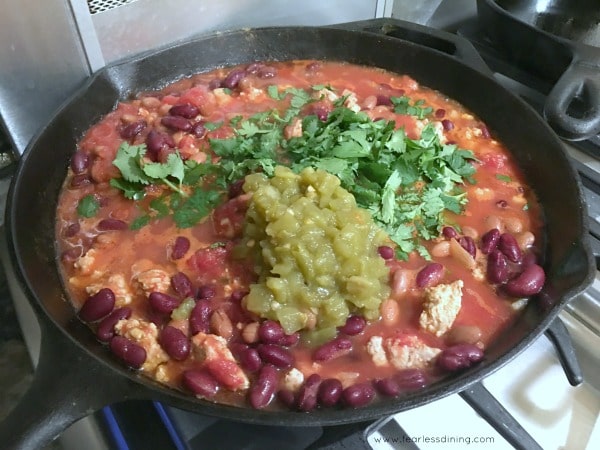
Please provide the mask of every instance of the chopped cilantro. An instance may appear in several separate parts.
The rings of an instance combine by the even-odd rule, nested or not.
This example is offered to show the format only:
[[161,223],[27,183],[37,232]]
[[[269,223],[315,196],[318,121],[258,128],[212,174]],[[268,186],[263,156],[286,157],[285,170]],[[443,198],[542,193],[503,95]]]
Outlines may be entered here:
[[434,111],[432,107],[424,107],[424,100],[418,100],[411,104],[411,99],[405,95],[400,97],[391,97],[390,99],[394,107],[394,111],[395,113],[413,116],[419,119],[423,119]]
[[79,216],[89,218],[94,217],[97,213],[100,207],[98,200],[92,194],[88,194],[79,200],[77,208],[77,212]]
[[511,177],[506,175],[500,174],[496,174],[496,178],[501,181],[508,183],[512,182],[512,181]]

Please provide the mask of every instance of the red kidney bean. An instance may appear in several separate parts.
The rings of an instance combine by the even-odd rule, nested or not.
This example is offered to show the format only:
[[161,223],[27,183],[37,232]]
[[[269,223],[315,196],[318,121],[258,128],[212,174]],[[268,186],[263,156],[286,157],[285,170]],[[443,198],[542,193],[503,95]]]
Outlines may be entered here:
[[66,228],[64,232],[64,236],[67,238],[73,237],[79,232],[81,227],[80,226],[79,222],[76,222],[71,224]]
[[84,173],[73,176],[70,183],[70,187],[75,188],[79,188],[85,186],[86,186],[92,183],[92,181],[87,173]]
[[314,105],[312,109],[312,114],[316,115],[319,120],[323,121],[327,121],[330,111],[325,107],[321,105]]
[[300,334],[297,332],[293,333],[284,335],[282,339],[280,340],[279,344],[285,347],[290,347],[298,343],[300,339]]
[[527,297],[539,293],[543,287],[545,280],[545,273],[542,267],[536,264],[530,264],[520,274],[506,283],[504,287],[505,291],[510,295],[514,297]]
[[278,398],[283,404],[289,408],[292,408],[295,404],[295,393],[288,389],[281,389],[277,394]]
[[88,153],[81,150],[77,150],[73,155],[70,162],[70,166],[74,174],[78,175],[84,173],[88,168],[90,164],[90,158]]
[[232,183],[228,186],[228,198],[230,199],[235,198],[244,193],[243,188],[243,184],[244,186],[245,179],[241,179],[237,180]]
[[379,379],[374,381],[374,385],[376,389],[380,394],[391,397],[395,397],[401,392],[401,388],[399,384],[392,376],[388,378]]
[[524,254],[521,263],[522,268],[524,268],[530,265],[539,263],[538,262],[538,258],[536,254],[530,251]]
[[463,236],[458,239],[459,244],[474,258],[476,257],[476,246],[474,240],[469,236]]
[[78,316],[79,314],[80,319],[86,322],[94,322],[103,318],[112,312],[115,304],[115,296],[113,291],[109,288],[102,288],[96,293],[88,297],[79,311]]
[[117,323],[121,320],[128,319],[131,315],[132,310],[128,307],[123,307],[114,310],[100,322],[96,331],[96,335],[99,340],[104,342],[108,342],[115,336],[115,332],[114,328]]
[[488,128],[484,125],[482,125],[479,127],[482,133],[482,137],[488,139],[491,137],[491,133],[490,133]]
[[179,329],[172,326],[166,326],[161,331],[159,337],[159,343],[168,355],[173,359],[178,361],[182,361],[186,359],[190,352],[190,342],[187,336]]
[[83,253],[83,249],[80,247],[75,247],[64,251],[61,255],[61,260],[65,262],[71,262],[71,263],[77,260]]
[[170,314],[181,302],[181,300],[170,295],[160,292],[152,292],[148,297],[149,303],[152,308],[157,312],[164,314]]
[[190,333],[194,335],[200,332],[204,333],[208,333],[210,330],[210,317],[212,310],[211,304],[209,300],[203,299],[199,299],[196,303],[190,314],[189,321],[190,329]]
[[193,296],[194,290],[192,283],[188,276],[182,272],[178,272],[171,277],[171,286],[178,295],[185,298]]
[[128,140],[133,138],[145,130],[147,126],[147,122],[144,120],[141,120],[134,122],[127,125],[120,130],[120,136],[124,139]]
[[322,69],[322,64],[319,62],[315,61],[307,64],[305,69],[306,69],[307,72],[316,72]]
[[312,374],[307,378],[302,386],[299,391],[296,400],[296,405],[299,410],[305,412],[310,411],[317,406],[318,391],[321,383],[321,377],[317,374]]
[[215,379],[207,370],[201,369],[189,369],[182,373],[182,385],[196,395],[203,397],[210,398],[214,396],[218,392],[219,386],[218,382]]
[[262,360],[277,367],[282,368],[287,368],[291,367],[294,361],[293,355],[286,349],[278,345],[272,344],[260,344],[257,348],[259,354]]
[[439,119],[443,118],[444,117],[446,113],[445,109],[439,108],[435,110],[434,116]]
[[394,249],[392,247],[386,246],[379,246],[378,249],[378,253],[383,259],[388,260],[393,259],[395,255]]
[[190,248],[190,241],[187,237],[183,236],[178,236],[172,246],[171,251],[171,259],[176,260],[183,258]]
[[414,390],[419,389],[423,387],[427,384],[427,380],[424,372],[420,369],[405,369],[398,372],[394,375],[394,380],[397,382],[401,389],[408,390]]
[[352,385],[343,390],[342,395],[342,399],[345,404],[349,406],[354,408],[364,406],[371,402],[375,395],[375,390],[370,383],[358,383],[353,385]]
[[318,396],[318,400],[320,404],[324,406],[329,407],[336,405],[340,399],[342,394],[343,388],[342,383],[337,379],[333,378],[329,378],[322,381],[319,387]]
[[179,116],[187,119],[191,119],[196,117],[200,112],[199,107],[189,103],[184,104],[180,104],[172,106],[169,110],[169,114],[173,116]]
[[222,86],[222,80],[218,79],[214,79],[209,82],[208,87],[211,91],[212,90],[223,87]]
[[172,137],[172,136],[166,133],[157,131],[152,129],[148,134],[145,141],[148,151],[152,154],[148,155],[151,159],[156,160],[161,149],[164,147],[175,148],[175,142]]
[[271,66],[265,66],[261,68],[257,71],[257,76],[262,79],[266,79],[275,77],[277,74],[277,69]]
[[376,97],[377,99],[376,106],[391,106],[392,104],[392,102],[390,96],[378,94]]
[[248,293],[247,291],[241,290],[234,290],[230,296],[230,300],[233,302],[239,303]]
[[239,352],[239,360],[242,367],[250,372],[255,372],[261,368],[263,364],[257,349],[249,347]]
[[260,409],[266,407],[271,401],[278,385],[278,373],[276,368],[270,365],[265,365],[259,373],[258,377],[252,385],[250,386],[248,395],[251,406],[256,409]]
[[442,369],[448,371],[456,371],[468,368],[483,359],[484,355],[483,351],[478,347],[476,345],[464,343],[465,344],[457,344],[447,348],[441,352],[437,359],[437,365]]
[[324,344],[317,348],[313,354],[313,359],[316,361],[326,361],[334,359],[342,356],[349,353],[352,349],[352,342],[347,338],[342,337],[338,337]]
[[284,330],[278,322],[271,320],[264,320],[260,325],[258,331],[258,336],[260,341],[267,344],[278,344],[283,338],[285,334]]
[[510,272],[509,269],[508,262],[505,255],[501,251],[497,250],[492,250],[488,257],[487,271],[486,275],[488,280],[493,283],[504,283],[508,280]]
[[444,118],[441,122],[442,126],[445,131],[451,131],[453,128],[454,130],[454,124],[451,120],[445,119]]
[[140,368],[146,360],[147,355],[145,349],[141,346],[122,336],[117,335],[112,338],[109,344],[110,349],[114,355],[128,366],[135,369]]
[[488,254],[497,247],[498,242],[500,237],[500,232],[497,228],[493,228],[486,232],[481,238],[481,245],[480,247],[483,254]]
[[101,231],[117,231],[124,230],[128,228],[128,224],[125,222],[119,219],[110,218],[106,218],[101,220],[97,225],[97,229]]
[[256,62],[258,63],[252,63],[247,66],[245,70],[246,73],[249,74],[256,74],[261,68],[265,67],[265,64]]
[[182,131],[187,132],[191,130],[192,126],[190,120],[180,116],[166,116],[161,119],[161,124],[166,127],[172,130],[177,131]]
[[444,272],[444,268],[441,264],[437,263],[429,263],[422,269],[417,273],[416,280],[416,285],[421,288],[433,286],[439,283],[443,276]]
[[199,287],[195,297],[198,299],[210,299],[216,296],[216,290],[214,286],[210,285],[204,285]]
[[352,315],[347,319],[345,324],[341,327],[339,329],[340,332],[347,335],[356,335],[362,332],[366,326],[366,321],[363,316]]
[[221,84],[222,87],[230,89],[235,89],[239,83],[246,75],[245,71],[238,69],[233,69],[225,78]]
[[510,261],[515,262],[520,262],[522,257],[522,252],[515,237],[509,233],[502,233],[498,241],[498,248]]
[[206,129],[205,124],[203,121],[199,121],[194,123],[193,122],[190,132],[192,134],[197,138],[201,139],[205,136],[208,130]]
[[459,237],[458,233],[454,227],[448,226],[444,226],[442,229],[442,235],[448,239],[457,238]]

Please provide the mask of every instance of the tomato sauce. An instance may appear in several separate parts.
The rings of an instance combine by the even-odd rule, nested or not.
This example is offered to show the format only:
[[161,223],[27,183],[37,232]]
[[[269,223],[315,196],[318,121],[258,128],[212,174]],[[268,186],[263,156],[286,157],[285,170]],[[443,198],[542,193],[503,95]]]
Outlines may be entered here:
[[[57,245],[66,290],[75,309],[80,311],[87,302],[108,303],[106,312],[88,321],[93,333],[111,311],[127,307],[129,314],[111,332],[144,349],[146,356],[142,365],[125,358],[117,340],[107,345],[123,363],[168,386],[213,401],[260,408],[288,408],[304,410],[303,387],[311,375],[339,381],[343,389],[337,404],[357,407],[347,389],[364,389],[369,402],[376,396],[394,395],[432,383],[454,370],[460,370],[484,358],[486,348],[516,318],[520,298],[533,294],[522,290],[523,278],[532,277],[537,289],[543,284],[537,263],[542,226],[540,208],[509,151],[477,117],[455,101],[409,77],[372,68],[332,62],[296,61],[253,64],[198,74],[155,92],[146,92],[120,104],[86,132],[79,143],[76,154],[86,163],[72,163],[59,199],[56,229]],[[182,227],[156,203],[169,189],[157,183],[145,185],[144,195],[130,200],[111,183],[123,175],[113,163],[123,143],[148,146],[146,157],[165,164],[174,152],[190,163],[219,162],[211,147],[211,140],[234,138],[239,119],[276,109],[282,117],[290,107],[290,97],[276,98],[268,91],[271,87],[300,89],[312,98],[298,113],[300,118],[314,114],[324,121],[336,106],[364,112],[371,120],[391,120],[411,139],[419,139],[424,126],[433,125],[441,141],[473,152],[473,183],[460,183],[468,202],[460,214],[447,211],[438,235],[422,243],[430,256],[410,252],[408,259],[388,258],[391,297],[381,304],[381,319],[369,321],[357,334],[338,331],[339,348],[324,360],[315,360],[315,347],[304,343],[301,332],[271,342],[260,335],[269,332],[266,320],[245,309],[244,298],[257,275],[251,260],[235,257],[243,234],[248,197],[241,191],[241,180],[230,180],[205,216],[193,226]],[[390,99],[405,96],[429,109],[425,115],[397,113]],[[443,362],[445,352],[451,349],[478,354],[477,358],[456,369]],[[191,111],[177,118],[184,126],[165,126],[163,120],[174,105],[185,105]],[[495,229],[507,238],[484,253],[485,234]],[[436,271],[423,285],[421,272],[434,262],[444,268],[439,276]],[[265,399],[256,394],[269,375],[277,379]],[[491,254],[500,259],[501,282],[490,275]],[[285,137],[302,135],[297,122],[290,121],[283,131]],[[391,380],[401,387],[395,392],[378,388],[380,380]],[[180,258],[172,258],[182,249],[174,248],[177,239],[190,245]],[[159,133],[163,143],[152,150],[151,131]],[[94,213],[81,214],[84,198],[96,208]],[[419,382],[409,386],[399,374],[416,375]],[[112,291],[112,299],[96,298],[104,287]],[[423,310],[429,307],[433,322],[428,324]],[[145,214],[149,214],[142,226],[132,226]],[[512,250],[520,253],[514,262],[507,259]],[[170,313],[158,310],[154,302],[161,303]],[[166,295],[175,306],[164,306]]]

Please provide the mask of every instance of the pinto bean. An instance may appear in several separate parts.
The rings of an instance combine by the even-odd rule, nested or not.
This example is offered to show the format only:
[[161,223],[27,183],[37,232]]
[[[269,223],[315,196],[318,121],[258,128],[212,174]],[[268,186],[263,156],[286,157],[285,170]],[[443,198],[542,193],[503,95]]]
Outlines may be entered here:
[[433,257],[439,258],[448,256],[450,253],[450,243],[447,241],[440,241],[433,246],[430,252]]
[[453,344],[458,344],[462,343],[475,344],[481,339],[482,335],[482,331],[478,326],[474,325],[457,325],[450,330],[447,335],[447,339],[448,343]]
[[383,323],[387,326],[395,325],[399,319],[400,315],[400,307],[397,301],[391,298],[383,301],[380,307],[380,311]]
[[519,218],[515,217],[508,217],[504,218],[504,224],[507,232],[514,233],[512,234],[520,233],[523,229],[523,224],[521,220]]
[[521,250],[524,251],[534,245],[535,240],[535,236],[529,231],[525,231],[517,234],[516,234],[515,238]]
[[257,342],[259,341],[258,331],[260,324],[257,322],[252,322],[247,324],[246,324],[242,330],[241,336],[244,341],[249,344]]
[[211,314],[210,319],[210,328],[213,333],[227,339],[231,338],[233,334],[233,325],[230,318],[225,311],[221,309],[217,309]]

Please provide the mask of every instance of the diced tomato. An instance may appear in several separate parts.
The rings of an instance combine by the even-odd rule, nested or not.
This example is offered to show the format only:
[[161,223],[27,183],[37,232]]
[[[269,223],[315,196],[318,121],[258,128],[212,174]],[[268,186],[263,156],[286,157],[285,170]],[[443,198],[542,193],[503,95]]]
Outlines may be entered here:
[[189,103],[198,107],[203,115],[206,116],[213,112],[217,106],[214,96],[208,89],[206,86],[196,86],[191,88],[187,91],[178,99],[178,103],[182,104]]
[[189,266],[199,274],[201,280],[208,282],[218,278],[223,275],[228,265],[227,261],[229,253],[229,248],[224,246],[219,246],[215,247],[208,247],[198,250],[192,255],[188,261]]
[[505,164],[507,159],[506,155],[493,152],[495,153],[486,153],[480,156],[480,158],[483,167],[494,170],[502,169]]
[[246,387],[247,381],[243,373],[236,363],[233,361],[225,359],[217,359],[213,360],[206,361],[206,367],[213,377],[221,384],[229,389],[234,390]]

